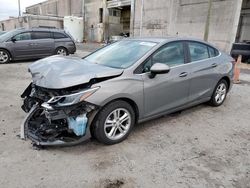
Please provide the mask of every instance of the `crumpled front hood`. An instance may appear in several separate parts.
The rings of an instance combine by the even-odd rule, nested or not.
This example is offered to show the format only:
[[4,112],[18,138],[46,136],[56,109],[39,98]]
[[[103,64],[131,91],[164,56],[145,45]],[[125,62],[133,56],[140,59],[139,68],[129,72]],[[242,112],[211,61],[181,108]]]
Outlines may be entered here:
[[45,58],[37,61],[29,66],[29,70],[32,75],[33,83],[38,86],[45,88],[54,89],[61,89],[78,85],[88,83],[91,79],[96,78],[103,78],[117,76],[123,73],[123,69],[117,69],[104,66],[88,62],[80,58],[74,57],[54,56],[50,56],[52,57]]

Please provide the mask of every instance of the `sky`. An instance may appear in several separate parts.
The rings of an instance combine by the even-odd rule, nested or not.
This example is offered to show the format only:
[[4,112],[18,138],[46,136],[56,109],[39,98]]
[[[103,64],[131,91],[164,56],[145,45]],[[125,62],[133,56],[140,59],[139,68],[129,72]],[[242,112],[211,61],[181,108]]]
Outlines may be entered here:
[[[6,19],[10,17],[8,16],[18,16],[18,0],[0,0],[0,20]],[[35,4],[45,1],[46,0],[20,0],[21,4],[21,8],[22,12],[25,12],[25,7]]]

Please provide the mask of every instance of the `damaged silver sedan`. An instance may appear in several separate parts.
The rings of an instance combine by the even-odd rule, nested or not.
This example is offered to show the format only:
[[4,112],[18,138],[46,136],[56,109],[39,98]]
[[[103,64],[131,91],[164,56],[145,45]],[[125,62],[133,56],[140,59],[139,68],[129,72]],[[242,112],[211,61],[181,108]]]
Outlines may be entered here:
[[230,88],[233,75],[233,59],[209,44],[198,40],[170,38],[146,38],[142,39],[127,39],[114,43],[99,50],[82,59],[71,57],[53,56],[37,61],[29,66],[29,71],[32,76],[32,82],[21,96],[24,102],[22,109],[28,113],[21,126],[21,139],[30,138],[34,144],[41,146],[68,145],[74,145],[94,137],[99,141],[106,144],[116,144],[126,139],[135,124],[205,102],[209,102],[213,106],[219,106],[223,103]]

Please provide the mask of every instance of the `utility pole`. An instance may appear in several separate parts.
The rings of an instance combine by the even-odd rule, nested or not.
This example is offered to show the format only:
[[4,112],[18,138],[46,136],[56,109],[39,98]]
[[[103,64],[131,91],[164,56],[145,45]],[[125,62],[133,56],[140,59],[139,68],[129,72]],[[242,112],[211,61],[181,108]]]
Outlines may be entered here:
[[207,41],[208,41],[209,31],[210,23],[211,15],[212,1],[213,0],[208,0],[208,12],[205,25],[204,40]]
[[19,13],[18,17],[19,27],[23,27],[23,18],[21,16],[21,5],[20,0],[18,0],[18,7]]
[[19,18],[21,15],[21,9],[20,0],[18,0],[18,4],[19,14]]
[[85,24],[86,20],[85,5],[85,0],[82,0],[81,3],[82,7],[81,8],[81,15],[83,18],[83,40],[86,41],[86,22]]
[[140,38],[142,35],[143,23],[144,9],[144,0],[141,0],[141,12],[140,25]]
[[134,29],[135,15],[135,0],[131,0],[131,10],[130,25],[130,36],[133,37],[134,37]]
[[109,33],[110,35],[109,28],[109,11],[107,3],[107,0],[103,0],[103,38],[105,42],[109,41],[110,38]]

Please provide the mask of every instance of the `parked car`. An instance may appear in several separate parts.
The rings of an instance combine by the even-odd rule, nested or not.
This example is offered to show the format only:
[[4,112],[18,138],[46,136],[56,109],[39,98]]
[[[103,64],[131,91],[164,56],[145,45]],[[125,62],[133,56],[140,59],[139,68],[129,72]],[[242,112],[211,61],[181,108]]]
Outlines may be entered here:
[[76,49],[75,44],[73,40],[65,31],[57,29],[50,29],[40,28],[26,29],[22,28],[20,29],[16,29],[8,32],[0,36],[0,63],[7,63],[11,60],[16,60],[41,58],[56,54],[66,55],[75,53]]
[[120,35],[115,36],[111,36],[110,39],[109,39],[104,43],[107,45],[111,44],[112,43],[116,42],[129,37],[131,35],[128,33],[120,33]]
[[0,35],[2,35],[7,32],[3,31],[0,31]]
[[247,42],[239,43],[234,43],[232,47],[231,53],[232,57],[236,58],[235,59],[240,55],[242,55],[242,61],[245,62],[250,62],[250,41],[245,41]]
[[122,40],[102,48],[82,59],[73,57],[53,56],[38,61],[28,66],[33,80],[21,96],[24,100],[23,110],[28,113],[21,127],[21,138],[29,138],[37,145],[73,145],[84,141],[92,136],[104,144],[116,144],[126,139],[136,124],[187,108],[207,101],[211,106],[218,106],[222,105],[232,85],[233,71],[233,58],[221,52],[210,44],[199,40],[176,38],[137,38]]

